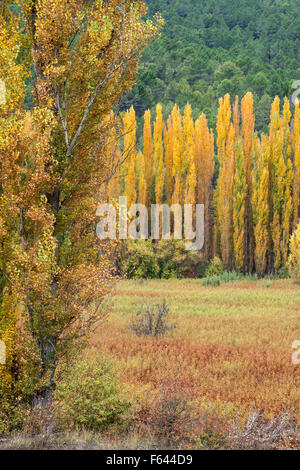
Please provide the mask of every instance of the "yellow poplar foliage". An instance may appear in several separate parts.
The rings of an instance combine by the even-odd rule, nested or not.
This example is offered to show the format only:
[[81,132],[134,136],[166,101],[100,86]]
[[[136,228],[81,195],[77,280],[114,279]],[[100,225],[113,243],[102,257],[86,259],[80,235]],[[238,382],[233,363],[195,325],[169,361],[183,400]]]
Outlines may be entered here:
[[123,160],[123,156],[118,143],[116,130],[114,127],[109,137],[109,141],[107,147],[107,156],[111,158],[111,166],[112,170],[110,175],[108,175],[108,179],[106,187],[106,199],[108,202],[113,200],[117,200],[120,194],[120,180],[119,182],[120,174],[120,167]]
[[217,191],[217,211],[218,239],[220,243],[220,250],[222,259],[224,264],[228,270],[233,270],[233,260],[234,262],[233,251],[233,191],[235,164],[235,140],[236,138],[234,126],[231,122],[231,108],[229,95],[225,95],[224,99],[220,99],[220,103],[217,126],[218,138],[218,152],[220,167]]
[[196,174],[195,162],[193,160],[190,164],[188,172],[187,180],[186,185],[186,195],[185,200],[186,204],[195,204],[196,196],[197,175]]
[[219,173],[214,192],[213,183],[215,165],[214,158],[214,134],[208,127],[206,116],[202,114],[195,122],[192,117],[192,108],[188,103],[182,116],[177,104],[164,124],[161,104],[157,106],[154,128],[154,152],[152,145],[150,115],[149,110],[145,115],[144,138],[144,152],[138,156],[137,181],[139,202],[149,201],[149,184],[153,174],[155,183],[155,199],[157,203],[178,204],[205,204],[205,245],[202,258],[210,259],[217,254],[221,257],[223,263],[228,270],[236,269],[242,272],[252,272],[256,270],[259,275],[276,271],[287,265],[289,253],[289,241],[293,227],[298,219],[300,191],[300,116],[299,103],[295,105],[294,130],[291,126],[292,115],[288,100],[284,100],[282,115],[280,111],[280,101],[277,97],[272,104],[269,135],[258,136],[254,131],[255,119],[252,93],[247,93],[241,102],[241,113],[239,106],[239,100],[236,96],[232,111],[229,94],[220,99],[217,124],[217,152],[219,163]]
[[233,125],[231,125],[229,131],[228,139],[226,147],[226,161],[224,161],[223,174],[224,179],[222,187],[223,191],[224,205],[222,213],[224,219],[219,221],[222,225],[221,240],[221,244],[224,263],[231,271],[234,267],[233,259],[234,261],[233,236],[233,200],[234,184],[235,162],[235,130]]
[[245,172],[246,188],[245,211],[244,218],[245,216],[245,225],[244,262],[244,272],[252,272],[254,268],[254,236],[253,217],[251,200],[252,198],[252,180],[253,158],[252,153],[253,149],[254,131],[255,119],[253,107],[253,96],[250,92],[246,94],[241,103],[242,129],[243,145]]
[[167,203],[170,207],[172,201],[173,189],[173,127],[171,115],[168,119],[167,124],[164,128],[164,133],[165,155],[166,179],[166,197]]
[[283,165],[284,171],[281,175],[281,195],[283,208],[282,209],[283,214],[282,221],[282,254],[283,262],[282,267],[286,266],[288,259],[290,235],[292,230],[293,222],[293,202],[292,198],[293,192],[293,174],[292,151],[292,138],[290,130],[290,123],[292,115],[290,109],[289,99],[285,98],[284,103],[282,122],[283,132]]
[[261,142],[256,137],[255,146],[255,159],[254,182],[252,202],[253,207],[254,227],[254,232],[256,244],[255,249],[255,259],[256,269],[259,275],[263,274],[271,271],[271,242],[272,238],[271,229],[271,219],[272,215],[271,208],[272,195],[271,191],[272,175],[271,157],[270,150],[270,141],[269,136],[262,136]]
[[138,203],[145,205],[146,205],[146,187],[145,168],[145,164],[144,157],[143,153],[139,152],[137,161],[138,163]]
[[293,212],[292,199],[293,167],[291,159],[291,136],[289,128],[291,117],[288,100],[285,100],[283,112],[283,116],[280,115],[280,101],[277,96],[273,103],[271,111],[270,140],[271,138],[271,150],[273,170],[273,183],[272,187],[273,205],[273,213],[272,230],[274,253],[274,268],[277,270],[286,265],[288,254]]
[[164,156],[163,135],[163,131],[164,125],[162,111],[162,107],[159,103],[156,108],[156,120],[154,124],[154,161],[155,183],[155,187],[156,203],[160,205],[163,201],[164,179]]
[[143,139],[144,145],[143,150],[145,171],[146,193],[146,205],[149,207],[151,203],[151,195],[153,175],[153,144],[152,137],[151,118],[151,114],[150,110],[146,110],[144,117],[144,130]]
[[218,156],[220,164],[222,164],[226,154],[226,145],[231,124],[231,113],[230,96],[228,93],[224,98],[220,98],[219,102],[219,106],[217,124],[217,136]]
[[126,174],[125,179],[125,190],[124,195],[127,196],[128,206],[129,207],[133,204],[135,204],[137,196],[136,191],[136,162],[137,154],[136,131],[136,118],[135,111],[132,106],[129,111],[124,114],[123,121],[124,143],[124,153]]
[[234,181],[233,204],[233,236],[234,252],[235,266],[238,271],[242,273],[244,266],[244,248],[245,226],[244,220],[245,218],[246,185],[244,156],[242,140],[239,140],[236,145],[236,159]]
[[231,109],[230,95],[220,98],[217,123],[217,153],[219,168],[216,182],[214,182],[215,159],[214,134],[209,128],[205,114],[193,121],[191,105],[187,104],[182,115],[177,105],[173,107],[171,114],[164,124],[162,106],[157,104],[154,128],[154,143],[152,143],[151,120],[150,110],[145,113],[144,128],[144,150],[137,157],[135,185],[132,178],[132,185],[138,188],[138,202],[149,205],[153,181],[156,202],[160,204],[205,204],[205,244],[203,252],[203,259],[210,260],[216,255],[220,256],[227,270],[235,269],[244,273],[256,271],[260,276],[277,271],[288,264],[290,236],[298,218],[300,198],[300,111],[298,102],[295,107],[294,128],[291,127],[292,115],[288,100],[284,101],[282,114],[280,110],[280,101],[277,97],[272,105],[269,134],[258,136],[255,132],[255,119],[252,93],[247,93],[241,101],[241,112],[237,96]]
[[221,220],[223,219],[224,199],[224,195],[223,186],[226,179],[225,171],[226,153],[226,149],[229,131],[231,124],[231,113],[230,96],[228,93],[224,98],[220,98],[217,120],[217,139],[218,159],[220,167],[217,187],[214,194],[216,213],[216,224],[215,228],[217,233],[216,237],[218,242],[217,250],[222,256],[221,249],[221,233],[222,229]]
[[182,119],[179,108],[175,105],[172,112],[172,122],[173,150],[173,176],[175,180],[174,191],[173,190],[172,203],[175,204],[183,204],[183,180],[184,182],[183,176],[184,168],[183,164],[184,158],[184,149],[183,134]]
[[183,137],[184,143],[183,166],[183,170],[185,174],[187,174],[186,180],[185,195],[185,199],[187,204],[195,204],[196,198],[197,175],[196,173],[195,150],[195,135],[194,122],[192,116],[192,107],[188,104],[185,108],[184,112],[183,121]]
[[183,172],[185,175],[193,162],[195,163],[195,137],[194,122],[192,116],[192,109],[189,104],[184,108],[183,125],[183,157],[182,166]]
[[293,146],[294,154],[294,159],[293,192],[294,212],[293,217],[293,229],[295,230],[298,224],[299,220],[300,198],[300,111],[299,102],[297,101],[295,105],[294,124]]
[[120,177],[120,168],[122,165],[123,160],[123,156],[120,147],[120,139],[117,130],[120,124],[120,119],[115,117],[113,111],[104,118],[103,123],[104,126],[109,127],[109,132],[107,136],[103,151],[104,151],[107,157],[107,162],[110,169],[105,176],[104,180],[105,184],[102,185],[103,196],[101,195],[102,198],[108,202],[109,201],[115,200],[119,197],[120,183],[119,179]]
[[[0,396],[2,408],[7,401],[12,402],[22,395],[27,375],[38,374],[38,370],[31,360],[37,362],[33,345],[23,327],[24,323],[21,319],[19,306],[30,294],[37,295],[41,304],[48,305],[47,298],[50,278],[54,268],[54,264],[41,256],[41,247],[44,240],[48,250],[49,258],[52,258],[55,242],[50,234],[46,241],[46,234],[53,230],[54,219],[47,207],[45,192],[49,190],[52,180],[51,171],[53,164],[53,155],[49,144],[54,121],[50,112],[46,109],[34,109],[30,116],[22,108],[25,92],[24,80],[26,76],[25,69],[22,65],[16,65],[20,42],[16,23],[13,17],[6,22],[1,16],[0,21],[0,69],[6,84],[6,103],[0,106],[0,260],[0,336],[6,347],[6,364],[0,366]],[[27,338],[32,349],[27,350]],[[44,313],[49,317],[49,311]]]
[[196,203],[205,205],[205,256],[207,260],[212,254],[213,247],[212,218],[211,212],[212,200],[212,182],[215,164],[214,163],[214,136],[212,131],[209,130],[206,117],[203,113],[195,124],[195,157],[196,179]]

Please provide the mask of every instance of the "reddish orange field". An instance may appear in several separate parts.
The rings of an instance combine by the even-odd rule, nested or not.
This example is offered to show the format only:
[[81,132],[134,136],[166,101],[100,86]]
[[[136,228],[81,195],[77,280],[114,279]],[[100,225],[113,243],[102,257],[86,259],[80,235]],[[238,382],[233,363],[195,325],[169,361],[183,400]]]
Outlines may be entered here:
[[[195,407],[211,404],[229,414],[238,410],[243,414],[255,409],[264,409],[267,415],[276,414],[284,409],[295,409],[300,419],[299,407],[300,399],[300,365],[292,364],[293,342],[300,338],[300,289],[290,281],[241,281],[216,287],[204,287],[200,280],[158,280],[152,281],[123,281],[118,284],[113,313],[98,329],[91,341],[90,354],[96,357],[102,354],[113,357],[121,375],[121,379],[138,398],[140,402],[146,402],[156,394],[161,379],[173,380],[176,374],[183,390],[189,391]],[[128,322],[144,302],[156,303],[166,299],[172,313],[170,320],[176,322],[177,328],[162,338],[138,337],[128,326]]]

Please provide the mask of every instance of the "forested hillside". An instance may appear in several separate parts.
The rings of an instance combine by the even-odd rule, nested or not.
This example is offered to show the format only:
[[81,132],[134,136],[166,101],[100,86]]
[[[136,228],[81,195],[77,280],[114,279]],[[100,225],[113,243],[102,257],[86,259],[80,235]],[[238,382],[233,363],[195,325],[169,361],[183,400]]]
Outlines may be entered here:
[[194,119],[204,112],[208,119],[209,126],[215,127],[218,98],[226,94],[243,96],[247,91],[253,92],[256,111],[256,127],[258,131],[266,130],[271,103],[276,95],[282,98],[291,94],[291,85],[294,80],[300,79],[300,31],[299,0],[248,0],[185,0],[146,0],[149,10],[149,17],[159,10],[166,21],[161,38],[148,46],[144,52],[137,83],[134,89],[123,102],[123,110],[134,104],[138,116],[142,116],[147,108],[154,110],[154,106],[159,102],[163,103],[166,116],[170,113],[175,103],[183,108],[188,101],[193,109]]

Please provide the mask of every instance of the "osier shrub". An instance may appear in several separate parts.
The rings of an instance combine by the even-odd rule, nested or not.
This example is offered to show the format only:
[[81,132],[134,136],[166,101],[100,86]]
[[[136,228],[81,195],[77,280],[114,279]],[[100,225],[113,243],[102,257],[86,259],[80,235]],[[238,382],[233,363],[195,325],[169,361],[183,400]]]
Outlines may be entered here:
[[143,305],[136,315],[132,318],[129,324],[130,329],[134,331],[138,336],[152,336],[156,338],[164,335],[168,332],[176,328],[176,324],[168,322],[168,318],[170,314],[170,310],[165,300],[161,304],[151,305]]
[[220,275],[221,274],[225,272],[224,266],[220,258],[216,256],[210,262],[205,272],[205,277],[207,278]]
[[65,373],[63,379],[58,385],[55,393],[57,421],[60,427],[69,428],[89,429],[95,431],[105,431],[113,425],[125,424],[126,418],[126,412],[131,408],[131,403],[127,400],[122,392],[117,376],[110,361],[103,359],[98,362],[91,360],[83,360],[79,362],[70,370]]

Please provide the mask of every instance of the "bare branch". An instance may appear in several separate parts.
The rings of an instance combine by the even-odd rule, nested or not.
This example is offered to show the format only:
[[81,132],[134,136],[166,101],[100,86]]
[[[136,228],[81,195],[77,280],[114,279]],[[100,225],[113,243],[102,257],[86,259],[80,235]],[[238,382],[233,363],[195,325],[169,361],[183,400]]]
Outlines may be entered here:
[[59,94],[57,93],[56,99],[57,103],[57,105],[61,121],[62,125],[64,131],[65,141],[67,148],[69,147],[69,141],[67,127],[66,120],[63,116],[61,106]]

